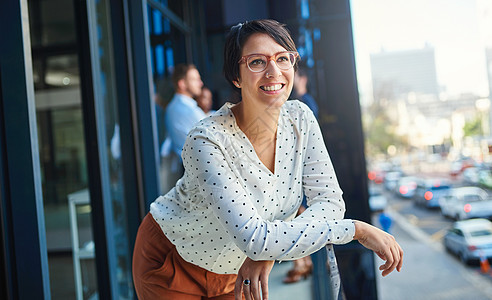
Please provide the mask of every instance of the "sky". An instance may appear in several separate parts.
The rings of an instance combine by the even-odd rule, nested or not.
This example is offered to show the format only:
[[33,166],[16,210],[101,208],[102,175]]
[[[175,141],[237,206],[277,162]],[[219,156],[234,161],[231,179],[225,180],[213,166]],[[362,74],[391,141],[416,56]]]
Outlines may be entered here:
[[[372,98],[372,91],[370,65],[370,54],[385,51],[392,51],[416,49],[421,49],[427,44],[434,47],[438,82],[448,95],[455,95],[463,93],[474,93],[486,98],[488,94],[488,89],[485,54],[485,44],[492,45],[490,41],[492,26],[492,6],[489,0],[351,0],[352,17],[356,62],[360,94],[362,99]],[[491,10],[485,10],[483,6],[488,6]]]

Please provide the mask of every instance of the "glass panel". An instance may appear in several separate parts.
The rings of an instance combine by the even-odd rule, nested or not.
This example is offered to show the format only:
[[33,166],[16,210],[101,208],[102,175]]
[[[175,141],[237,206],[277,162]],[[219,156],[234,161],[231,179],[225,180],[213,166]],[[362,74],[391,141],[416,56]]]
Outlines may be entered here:
[[73,252],[73,263],[75,278],[75,282],[77,299],[93,299],[97,298],[97,287],[95,269],[95,247],[92,234],[91,225],[91,208],[88,189],[69,194],[69,206],[70,224]]
[[97,286],[92,233],[91,210],[88,194],[88,177],[79,78],[78,54],[75,46],[76,34],[73,2],[62,0],[46,0],[42,1],[29,1],[29,20],[31,32],[37,125],[39,142],[42,185],[51,294],[52,299],[88,299],[97,296]]
[[29,3],[29,18],[31,34],[31,42],[33,47],[50,46],[64,44],[75,43],[76,39],[76,32],[73,1],[68,1],[54,0],[34,1],[30,0]]
[[79,85],[79,79],[78,68],[77,55],[73,54],[74,55],[62,55],[50,57],[46,58],[46,71],[44,80],[47,85],[55,87],[71,87]]
[[[171,24],[167,18],[160,12],[148,5],[149,30],[151,45],[150,54],[151,58],[155,92],[156,116],[161,158],[160,177],[161,193],[165,194],[175,185],[176,181],[180,177],[179,158],[170,151],[166,138],[167,135],[165,125],[165,110],[167,105],[171,100],[174,93],[174,89],[171,80],[171,76],[175,61],[184,62],[184,34]],[[180,3],[175,2],[176,7],[167,7],[175,11],[181,11]],[[167,6],[167,1],[163,1],[162,4]]]
[[[119,299],[133,299],[133,286],[131,272],[131,258],[129,248],[128,226],[126,216],[126,209],[123,185],[123,173],[121,161],[120,130],[119,121],[117,110],[118,97],[115,85],[115,74],[111,28],[110,5],[108,0],[96,1],[95,12],[95,18],[90,18],[96,22],[97,30],[96,34],[98,46],[97,52],[99,55],[93,63],[95,77],[94,80],[98,83],[95,87],[96,99],[98,108],[103,110],[103,114],[98,114],[100,128],[99,132],[102,136],[106,157],[101,159],[101,163],[107,165],[100,168],[110,173],[102,176],[108,179],[109,187],[109,191],[112,207],[112,218],[106,222],[113,222],[112,227],[114,231],[112,235],[108,237],[108,243],[112,243],[116,253],[116,278],[118,285],[117,290],[119,294],[115,297]],[[103,183],[107,182],[103,178]]]

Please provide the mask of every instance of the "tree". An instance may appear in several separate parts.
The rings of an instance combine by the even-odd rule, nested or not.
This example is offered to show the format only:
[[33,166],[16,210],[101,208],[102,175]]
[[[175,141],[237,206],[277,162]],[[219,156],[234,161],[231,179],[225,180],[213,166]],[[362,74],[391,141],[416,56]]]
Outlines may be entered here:
[[464,136],[483,136],[482,120],[481,117],[476,117],[475,119],[466,122],[463,128],[464,134]]

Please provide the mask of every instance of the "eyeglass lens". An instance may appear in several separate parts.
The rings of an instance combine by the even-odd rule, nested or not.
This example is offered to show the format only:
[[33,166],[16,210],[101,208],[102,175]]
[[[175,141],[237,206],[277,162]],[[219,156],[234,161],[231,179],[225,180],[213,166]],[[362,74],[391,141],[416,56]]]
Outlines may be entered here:
[[[260,72],[266,69],[268,62],[268,58],[264,55],[259,54],[248,57],[247,62],[248,67],[251,71],[256,72]],[[295,61],[295,54],[287,52],[278,53],[275,57],[275,62],[278,68],[285,70],[289,69],[294,65]]]

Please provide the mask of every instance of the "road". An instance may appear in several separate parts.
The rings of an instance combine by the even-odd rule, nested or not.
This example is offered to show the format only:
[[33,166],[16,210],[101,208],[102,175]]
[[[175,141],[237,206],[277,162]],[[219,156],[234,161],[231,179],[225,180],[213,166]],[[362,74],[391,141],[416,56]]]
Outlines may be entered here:
[[[442,244],[442,237],[453,221],[442,217],[439,210],[430,210],[415,206],[412,200],[402,199],[391,193],[385,192],[389,201],[388,212],[394,220],[391,232],[403,248],[405,252],[403,269],[401,273],[395,273],[383,278],[378,276],[378,292],[380,300],[401,299],[492,299],[492,273],[483,274],[479,266],[466,266],[456,257],[446,252]],[[374,215],[374,224],[377,225],[377,215]],[[377,257],[377,266],[381,261]]]

